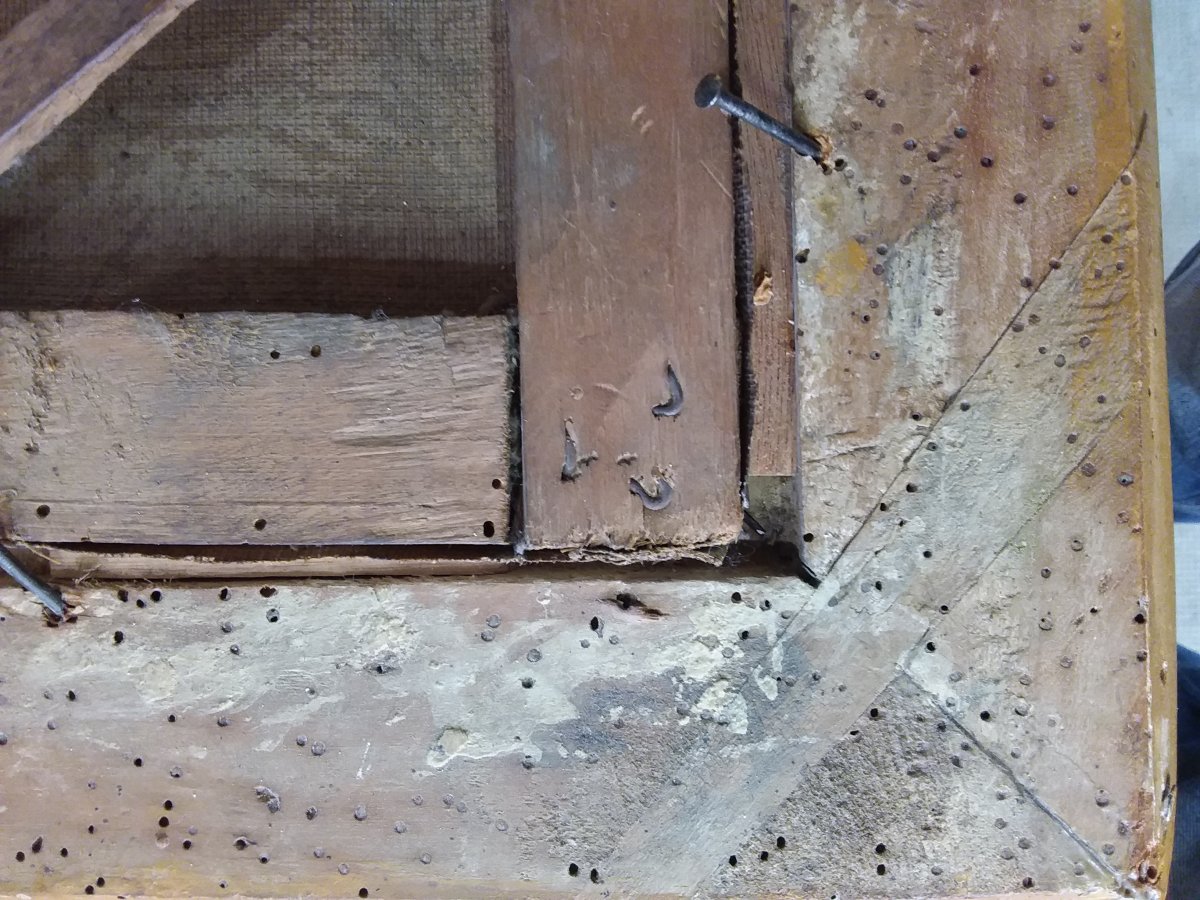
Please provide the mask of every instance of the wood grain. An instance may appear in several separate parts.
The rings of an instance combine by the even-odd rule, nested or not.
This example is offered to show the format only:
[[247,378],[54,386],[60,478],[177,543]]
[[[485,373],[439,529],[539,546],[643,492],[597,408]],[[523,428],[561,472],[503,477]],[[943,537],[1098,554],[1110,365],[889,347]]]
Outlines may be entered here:
[[1137,116],[1139,110],[1149,110],[1134,163],[1136,193],[1134,203],[1140,238],[1136,246],[1136,264],[1146,301],[1142,304],[1138,351],[1143,391],[1140,395],[1138,446],[1124,452],[1137,455],[1141,470],[1137,517],[1144,536],[1141,556],[1137,564],[1140,591],[1146,599],[1148,622],[1146,651],[1150,665],[1148,718],[1151,730],[1150,765],[1141,787],[1143,803],[1165,826],[1139,836],[1135,859],[1142,875],[1149,866],[1158,869],[1160,890],[1167,894],[1174,847],[1178,775],[1176,751],[1178,718],[1176,661],[1177,657],[1173,509],[1171,484],[1165,307],[1161,282],[1154,276],[1163,264],[1162,200],[1155,71],[1150,50],[1152,43],[1151,11],[1147,4],[1132,4],[1126,9],[1122,28],[1128,49],[1127,78],[1128,116]]
[[116,71],[195,0],[47,0],[0,38],[0,174],[74,113],[109,75]]
[[[834,414],[879,444],[864,451],[831,423],[805,421],[807,441],[831,453],[803,459],[808,519],[826,578],[816,590],[791,578],[688,571],[521,573],[495,578],[241,584],[228,591],[133,581],[75,589],[77,620],[51,630],[24,593],[0,589],[0,640],[23,651],[0,655],[0,851],[26,858],[0,868],[0,893],[68,894],[106,877],[105,893],[276,895],[282,882],[294,893],[444,896],[546,895],[1107,897],[1164,894],[1173,823],[1174,645],[1154,125],[1145,10],[1112,0],[1072,13],[1031,4],[965,13],[935,1],[921,9],[850,3],[796,9],[827,43],[809,43],[806,73],[818,80],[801,112],[858,154],[811,189],[798,221],[813,249],[808,316],[831,331],[807,337],[804,408]],[[1038,92],[1066,85],[1085,105],[1036,133],[1025,160],[1017,136],[989,130],[991,108],[1009,128],[1004,95],[961,105],[967,142],[984,136],[1007,148],[988,172],[1035,181],[1067,164],[1080,189],[1044,207],[1032,189],[1015,225],[990,186],[937,168],[938,190],[898,199],[853,135],[880,137],[878,121],[839,118],[860,71],[905,81],[904,103],[882,79],[867,111],[882,116],[907,103],[903,126],[937,120],[958,95],[947,75],[965,35],[987,53],[977,75],[1037,111]],[[900,432],[871,422],[890,390],[939,401]],[[854,394],[841,360],[886,345],[889,377]],[[885,254],[839,230],[843,217],[869,223],[877,213],[907,236]],[[1005,266],[1025,251],[1046,268],[1017,299],[1000,296]],[[1042,51],[1054,65],[1023,89],[1001,56]],[[865,261],[859,251],[883,258],[886,298],[845,281]],[[33,401],[1,425],[26,429],[42,408],[37,390],[0,384],[0,395]],[[1056,159],[1050,142],[1091,128],[1097,155]],[[74,372],[69,358],[37,353],[21,365],[60,380]],[[49,560],[61,578],[87,558],[79,548]],[[613,146],[610,129],[579,143],[594,155]],[[582,353],[573,341],[546,358],[564,368]],[[0,319],[14,346],[45,348]],[[127,578],[153,576],[132,553]],[[581,160],[566,194],[592,176]],[[562,17],[546,14],[539,27],[564,29]],[[259,784],[282,799],[273,813]]]
[[[853,896],[1118,895],[1164,888],[1171,833],[1171,597],[1162,580],[1164,457],[1145,451],[1162,404],[1158,239],[1140,214],[1154,203],[1154,155],[1143,148],[929,433],[818,590],[786,577],[536,577],[330,585],[246,585],[227,594],[135,584],[77,592],[78,621],[51,631],[23,593],[3,591],[4,627],[26,652],[4,663],[12,796],[0,833],[10,848],[29,848],[37,835],[71,850],[47,872],[30,856],[0,888],[60,890],[104,867],[126,892],[208,892],[206,878],[248,895],[271,894],[280,870],[304,889],[327,894],[348,879],[372,892],[469,896],[511,889],[534,895],[569,892],[595,878],[613,893],[724,897],[788,893]],[[330,748],[316,759],[294,744],[299,733]],[[282,797],[275,814],[254,793],[260,783]],[[196,625],[206,603],[216,603],[208,638]],[[164,798],[172,799],[171,825],[154,828]],[[49,789],[78,803],[46,803]]]
[[[729,541],[740,528],[737,386],[738,371],[733,272],[730,130],[722,115],[695,109],[691,92],[699,77],[728,64],[726,26],[720,5],[694,0],[666,5],[610,0],[575,9],[547,0],[518,0],[509,5],[516,108],[517,270],[520,315],[525,539],[532,548],[715,544]],[[659,511],[647,509],[630,488],[631,478],[642,478],[653,489],[658,471],[674,486],[670,505]],[[655,416],[651,409],[669,399],[667,366],[676,372],[685,398],[679,416]],[[568,427],[574,436],[575,460],[567,460]]]
[[[106,894],[219,894],[274,897],[288,878],[290,891],[353,897],[363,885],[372,896],[560,895],[591,886],[588,873],[637,807],[628,800],[673,791],[663,778],[676,756],[711,727],[698,712],[717,708],[699,696],[717,670],[741,670],[720,651],[737,645],[738,628],[773,629],[799,604],[788,579],[697,580],[685,574],[666,579],[564,578],[439,579],[365,583],[231,585],[224,601],[217,590],[131,583],[123,603],[112,587],[81,592],[78,620],[67,630],[47,630],[18,591],[0,591],[0,637],[28,652],[4,655],[1,758],[0,893],[81,890],[103,874]],[[71,665],[47,682],[35,660],[48,652],[93,668],[87,676]],[[279,793],[283,807],[274,815],[254,792],[261,783]],[[675,679],[698,708],[689,718],[676,714]],[[634,593],[656,616],[614,602],[621,591]],[[695,604],[694,596],[705,589],[720,590],[720,603]],[[29,847],[40,833],[47,849],[35,856]],[[694,641],[695,634],[712,635],[712,650]],[[756,601],[730,604],[732,589]],[[257,843],[239,851],[234,840],[243,835]],[[588,625],[594,615],[605,621],[600,635]],[[580,877],[567,874],[572,861],[583,867]]]
[[797,246],[810,248],[809,261],[798,269],[802,497],[806,560],[817,572],[827,572],[938,415],[954,398],[1017,311],[1048,274],[1131,159],[1137,142],[1153,129],[1154,103],[1130,89],[1150,63],[1149,38],[1133,25],[1141,4],[1104,0],[1049,5],[1030,0],[963,6],[938,0],[920,7],[865,3],[803,7],[794,14],[795,103],[812,127],[829,135],[842,168],[826,175],[808,166],[796,167]]
[[[756,130],[743,127],[740,132],[750,216],[752,294],[746,317],[749,379],[742,389],[749,391],[750,421],[747,475],[793,476],[796,472],[797,409],[795,387],[796,343],[792,189],[794,152]],[[788,0],[740,0],[735,3],[737,71],[742,97],[787,124],[793,120],[790,80],[789,9]]]
[[47,0],[0,0],[0,38],[4,37],[9,31],[27,17],[45,4]]
[[1157,545],[1147,538],[1137,493],[1118,481],[1126,473],[1138,482],[1154,465],[1142,466],[1138,436],[1144,425],[1136,397],[1086,458],[1096,472],[1081,467],[963,596],[954,614],[934,623],[926,638],[937,650],[914,650],[904,665],[914,678],[968,732],[981,750],[1004,763],[1041,804],[1067,823],[1104,863],[1126,872],[1148,864],[1164,875],[1168,868],[1162,829],[1147,826],[1162,821],[1161,786],[1172,759],[1173,716],[1152,701],[1162,663],[1174,659],[1157,649],[1154,633],[1169,630],[1172,608],[1163,592],[1147,596],[1144,571]]
[[504,543],[508,528],[508,325],[504,319],[365,320],[346,316],[205,314],[181,315],[70,312],[21,314],[0,313],[6,340],[0,354],[0,391],[12,401],[4,407],[0,437],[8,537],[27,541],[150,544],[235,544]]

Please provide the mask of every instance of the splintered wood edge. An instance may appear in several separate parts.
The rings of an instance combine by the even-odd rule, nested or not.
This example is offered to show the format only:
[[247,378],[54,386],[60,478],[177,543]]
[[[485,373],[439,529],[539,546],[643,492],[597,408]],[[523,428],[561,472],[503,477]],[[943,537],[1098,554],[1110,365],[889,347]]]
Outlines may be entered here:
[[101,552],[84,549],[32,544],[23,546],[21,555],[35,570],[42,569],[50,580],[75,584],[130,580],[172,581],[235,580],[268,578],[305,579],[348,577],[388,577],[490,575],[511,571],[524,563],[519,558],[490,555],[481,554],[476,557],[427,554],[390,558],[363,553],[339,555],[316,553],[291,559],[222,559],[217,556],[191,555],[173,556],[133,552]]
[[[5,130],[0,133],[0,173],[4,172],[82,106],[106,79],[127,63],[139,50],[197,0],[164,0],[110,43],[93,46],[98,37],[93,34],[74,34],[70,36],[82,45],[75,71],[36,73],[48,81],[46,96],[32,108],[25,111],[14,121],[0,124]],[[60,23],[59,17],[47,20],[47,16],[64,16],[63,5],[69,8],[79,6],[76,2],[56,2],[56,9],[49,4],[36,10],[15,26],[0,42],[0,60],[16,45],[17,40],[36,42],[52,40],[54,27]],[[108,0],[113,7],[122,5]],[[103,0],[86,0],[98,4]]]
[[[74,546],[28,543],[10,549],[33,572],[54,582],[95,585],[130,580],[188,583],[226,580],[230,581],[267,578],[308,581],[342,577],[401,578],[430,576],[497,575],[527,568],[548,579],[560,577],[573,566],[601,564],[626,568],[649,565],[703,565],[710,573],[724,562],[724,548],[665,548],[657,551],[605,552],[596,550],[548,551],[507,555],[500,549],[479,545],[475,555],[469,547],[457,547],[457,553],[439,553],[436,548],[412,547],[420,552],[390,557],[372,553],[366,549],[338,554],[322,552],[333,548],[313,548],[313,552],[288,558],[222,558],[220,552],[167,554],[132,550],[101,551]],[[14,585],[8,577],[0,574],[0,587]]]

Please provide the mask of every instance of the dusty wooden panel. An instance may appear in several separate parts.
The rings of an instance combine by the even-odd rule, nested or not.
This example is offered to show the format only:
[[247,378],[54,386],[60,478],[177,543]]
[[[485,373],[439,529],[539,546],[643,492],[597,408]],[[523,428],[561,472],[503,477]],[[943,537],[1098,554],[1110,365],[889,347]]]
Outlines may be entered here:
[[[1160,293],[1145,290],[1137,259],[1137,177],[1132,170],[1116,184],[1090,226],[1063,255],[1063,261],[1021,311],[1020,328],[1009,327],[962,393],[955,406],[936,422],[812,600],[812,616],[803,616],[773,650],[779,660],[794,654],[803,661],[801,677],[813,690],[760,699],[751,714],[774,739],[748,744],[724,734],[713,738],[676,773],[685,782],[702,782],[707,790],[674,796],[645,814],[612,855],[612,868],[634,872],[638,891],[689,891],[697,867],[735,851],[746,824],[723,814],[727,809],[773,810],[797,785],[797,773],[821,760],[895,676],[896,667],[927,642],[930,629],[944,616],[955,616],[960,599],[1060,488],[1072,471],[1092,466],[1086,455],[1124,409],[1146,401],[1139,367],[1114,365],[1113,360],[1136,359],[1144,343],[1142,311],[1158,305]],[[1124,749],[1125,786],[1139,789],[1112,793],[1108,815],[1134,823],[1140,832],[1137,855],[1113,859],[1085,842],[1084,853],[1117,883],[1125,881],[1124,859],[1137,871],[1143,862],[1162,873],[1170,835],[1171,804],[1146,803],[1143,791],[1161,780],[1171,765],[1169,744],[1159,740],[1130,744]],[[1168,640],[1146,638],[1146,625],[1131,617],[1123,625],[1147,651],[1142,678],[1108,682],[1105,688],[1148,716],[1153,701],[1149,675],[1167,660],[1158,655]],[[911,862],[951,869],[914,846]],[[1170,635],[1171,621],[1150,613],[1150,623]],[[1110,227],[1123,226],[1122,243],[1104,241]],[[1164,554],[1161,533],[1149,553]],[[954,863],[969,884],[971,867]],[[1022,786],[1036,799],[1041,783]],[[1163,463],[1150,457],[1141,462],[1149,470]],[[654,845],[640,839],[646,832],[659,836]],[[1001,888],[977,882],[973,891]],[[1125,605],[1134,606],[1140,597],[1125,596]],[[783,889],[788,883],[775,879],[771,889]],[[1148,566],[1144,554],[1138,557],[1143,574]],[[1138,498],[1136,480],[1128,498]],[[1012,655],[1023,652],[1015,638]]]
[[0,183],[0,305],[9,308],[128,308],[132,303],[174,311],[254,310],[371,313],[378,308],[391,315],[493,312],[513,304],[511,107],[504,18],[499,0],[358,0],[204,0],[103,86],[96,96]]
[[[730,130],[722,116],[694,108],[691,89],[701,75],[728,65],[728,47],[722,6],[696,0],[666,5],[610,0],[579,9],[543,0],[520,0],[509,5],[516,125],[517,234],[526,539],[531,547],[599,546],[625,549],[647,544],[696,545],[728,541],[740,528],[737,375],[738,371],[733,274]],[[644,502],[630,490],[633,478],[659,500]]]
[[1153,128],[1154,100],[1143,87],[1150,62],[1148,31],[1137,26],[1143,4],[1098,0],[1064,4],[992,0],[969,7],[939,0],[917,6],[860,2],[802,7],[793,13],[797,110],[834,142],[836,167],[827,175],[807,166],[796,167],[797,247],[809,257],[798,269],[801,453],[807,562],[819,572],[827,571],[921,440],[928,424],[950,403],[1017,311],[1048,274],[1132,157],[1136,143]]
[[6,170],[83,104],[102,83],[196,0],[48,0],[6,32],[0,42],[0,70],[5,74],[0,84],[0,174]]
[[[960,600],[955,612],[929,630],[927,644],[910,655],[905,668],[985,753],[1002,762],[1032,793],[1034,799],[1070,826],[1104,862],[1119,871],[1136,871],[1143,863],[1165,874],[1155,843],[1160,836],[1148,823],[1161,819],[1161,798],[1155,796],[1151,758],[1168,759],[1171,714],[1152,710],[1147,691],[1161,673],[1148,659],[1150,617],[1171,617],[1172,609],[1146,593],[1144,567],[1153,546],[1147,539],[1136,486],[1150,466],[1142,466],[1138,433],[1143,426],[1135,397],[1131,404],[1058,491]],[[1170,621],[1155,624],[1160,632],[1170,631]],[[1156,655],[1158,666],[1168,658]]]
[[1157,364],[1158,291],[1146,291],[1144,266],[1159,267],[1137,215],[1153,186],[1153,164],[1140,156],[1113,190],[912,457],[819,590],[785,578],[508,578],[187,590],[142,583],[82,592],[76,622],[48,630],[24,594],[4,591],[1,628],[22,652],[2,659],[0,843],[21,862],[0,871],[0,890],[35,892],[75,890],[104,876],[106,891],[275,894],[281,876],[299,891],[462,895],[598,892],[741,896],[779,891],[828,896],[1123,895],[1163,888],[1172,816],[1170,769],[1171,601],[1153,572],[1163,554],[1161,458],[1143,452],[1163,397],[1146,374]]
[[[0,764],[0,891],[79,891],[103,875],[106,893],[275,895],[286,881],[291,893],[445,896],[560,893],[592,889],[589,873],[643,805],[680,789],[667,776],[683,752],[712,729],[745,728],[722,711],[722,678],[741,679],[761,640],[777,632],[803,601],[788,579],[747,579],[724,584],[684,577],[663,581],[441,580],[297,587],[267,583],[240,588],[191,590],[130,585],[123,604],[111,590],[85,592],[78,622],[59,630],[47,630],[17,592],[0,592],[3,640],[29,652],[3,657]],[[41,671],[43,654],[81,664]],[[281,809],[272,814],[258,784],[280,796]],[[640,603],[623,610],[618,593],[632,592]],[[753,629],[754,642],[740,641],[739,631]],[[731,603],[733,589],[754,602]],[[44,850],[30,851],[40,833]]]
[[1147,142],[1058,252],[1062,262],[994,332],[953,404],[920,421],[919,441],[872,498],[862,526],[815,592],[791,579],[666,577],[613,579],[533,577],[328,585],[254,584],[220,593],[132,583],[83,592],[77,621],[49,630],[23,594],[0,592],[0,631],[24,652],[0,657],[0,851],[24,858],[0,868],[0,892],[74,892],[105,877],[99,892],[278,894],[281,882],[297,893],[446,896],[564,893],[863,896],[1115,896],[1163,891],[1173,813],[1170,712],[1173,683],[1159,292],[1152,142]]
[[[883,897],[1145,893],[1163,885],[1173,811],[1168,783],[1171,602],[1152,574],[1166,535],[1152,521],[1164,496],[1160,459],[1141,451],[1163,397],[1143,375],[1153,367],[1159,293],[1146,290],[1145,265],[1158,271],[1154,238],[1143,239],[1137,214],[1153,182],[1153,162],[1139,156],[1113,189],[911,458],[819,589],[786,577],[542,578],[523,576],[332,586],[258,584],[223,593],[137,585],[82,592],[77,621],[49,630],[24,594],[5,591],[5,631],[25,652],[3,659],[6,799],[0,841],[26,856],[0,889],[48,891],[118,871],[117,890],[181,893],[211,890],[211,881],[252,896],[273,892],[281,871],[299,890],[465,896],[499,891],[741,896],[771,892]],[[45,849],[68,848],[59,859],[31,853],[38,835]]]
[[115,313],[8,313],[0,314],[5,341],[0,353],[0,393],[11,401],[0,412],[6,527],[9,537],[27,541],[170,544],[502,543],[508,532],[509,423],[508,324],[502,318],[374,320],[345,316]]
[[[1064,896],[1111,882],[1111,876],[1012,773],[989,757],[972,732],[939,706],[935,698],[901,676],[882,692],[822,760],[811,768],[775,814],[757,826],[729,858],[738,862],[715,871],[706,893],[760,896],[786,891],[795,883],[809,886],[805,896],[882,898],[977,895],[990,889],[1030,895],[1032,887],[1048,891],[1042,896]],[[820,872],[825,890],[818,891],[812,873]]]
[[[750,218],[751,295],[746,317],[748,378],[742,389],[749,392],[750,427],[746,475],[794,476],[796,472],[796,415],[795,368],[796,362],[795,289],[792,193],[794,152],[758,131],[744,127],[740,131]],[[735,2],[737,72],[742,97],[784,122],[792,122],[792,104],[790,80],[789,7],[787,0]]]
[[[51,630],[18,591],[0,592],[1,630],[27,652],[5,656],[0,755],[0,846],[12,861],[0,868],[0,891],[77,892],[103,878],[96,893],[276,895],[282,881],[300,893],[438,896],[533,895],[636,890],[640,874],[605,857],[649,808],[712,788],[706,779],[687,776],[689,760],[717,757],[706,745],[724,735],[743,746],[780,745],[782,736],[762,714],[769,706],[843,697],[837,676],[816,683],[784,632],[817,614],[809,588],[784,578],[698,579],[683,573],[673,579],[478,579],[186,589],[140,584],[81,593],[76,622]],[[960,770],[944,760],[932,774],[955,814],[1001,809],[1047,852],[1088,862],[1085,877],[1062,871],[1038,887],[1107,885],[1111,877],[1040,807],[977,797],[982,790],[1021,794],[1010,773],[985,763]],[[937,731],[938,714],[924,695],[903,679],[887,692],[887,716],[875,720],[865,708],[862,744],[843,747],[848,775],[872,771],[873,786],[893,798],[908,779],[890,771],[898,739],[908,754],[926,737],[948,755],[963,733]],[[738,825],[770,850],[766,861],[744,852],[733,874],[785,872],[790,888],[805,894],[862,884],[896,885],[870,870],[857,879],[851,860],[821,853],[812,824],[783,830],[744,804]],[[955,893],[1011,883],[981,820],[957,824],[939,836],[948,877],[924,881]],[[736,844],[692,873],[702,894],[747,893],[745,883],[724,882]],[[831,789],[809,799],[832,810],[847,782],[820,775],[838,766],[832,754],[812,770]],[[905,852],[903,823],[895,821],[893,857]],[[666,854],[679,849],[671,832],[652,841]]]

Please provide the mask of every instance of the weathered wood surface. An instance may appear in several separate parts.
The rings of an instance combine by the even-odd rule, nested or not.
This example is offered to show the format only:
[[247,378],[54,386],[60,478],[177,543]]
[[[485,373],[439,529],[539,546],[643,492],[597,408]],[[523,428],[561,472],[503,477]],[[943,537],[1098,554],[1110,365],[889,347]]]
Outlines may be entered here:
[[[793,12],[795,104],[809,125],[831,137],[841,169],[827,175],[809,166],[796,167],[797,247],[809,249],[808,262],[798,267],[801,451],[805,553],[814,571],[827,571],[925,435],[1082,229],[1153,127],[1154,107],[1147,5],[1113,0],[1045,4],[1036,0],[993,0],[968,7],[940,0],[917,6],[856,2],[802,6]],[[1157,227],[1157,205],[1135,212]]]
[[[97,878],[121,892],[273,894],[282,876],[301,891],[445,896],[595,892],[740,896],[779,891],[828,896],[1143,894],[1164,886],[1172,820],[1172,621],[1161,458],[1161,308],[1143,270],[1157,267],[1157,237],[1138,218],[1154,201],[1153,157],[1138,155],[1114,186],[1012,326],[928,433],[818,590],[784,577],[547,578],[528,574],[487,580],[244,587],[229,592],[136,584],[82,592],[77,621],[52,631],[22,593],[3,592],[8,638],[26,651],[3,659],[7,772],[0,840],[26,860],[3,873],[0,890],[66,891]],[[260,784],[282,798],[277,814],[254,791]]]
[[[153,307],[170,311],[383,312],[395,316],[494,313],[515,303],[513,264],[512,114],[505,17],[500,0],[371,0],[206,0],[196,4],[100,88],[91,100],[3,177],[0,208],[0,307],[21,309]],[[75,3],[82,8],[112,6],[106,1]]]
[[0,174],[85,103],[99,85],[196,0],[48,0],[0,37]]
[[[1169,629],[1169,609],[1145,604],[1146,528],[1136,486],[1147,474],[1125,440],[1147,403],[1140,386],[1104,364],[1111,354],[1137,351],[1140,312],[1128,274],[1086,294],[1075,290],[1074,272],[1104,246],[1083,240],[1055,289],[1040,294],[1048,328],[1085,314],[1105,317],[1094,348],[1071,369],[1017,365],[1037,350],[1011,332],[963,395],[971,407],[941,421],[903,476],[921,489],[897,488],[817,591],[786,577],[550,577],[526,574],[486,579],[188,588],[142,582],[81,591],[76,621],[52,630],[20,591],[0,591],[5,641],[24,652],[3,657],[1,848],[26,857],[0,870],[0,891],[64,892],[106,879],[102,892],[275,895],[284,880],[297,893],[444,896],[597,892],[736,895],[781,891],[824,896],[1035,895],[1095,888],[1100,897],[1159,878],[1165,821],[1156,779],[1167,760],[1167,723],[1151,719],[1147,689],[1164,663],[1148,636]],[[966,482],[985,502],[976,528],[962,527],[960,501],[937,486]],[[1055,386],[1077,380],[1107,392],[1107,403],[1085,405]],[[1102,611],[1072,620],[1088,596],[1063,585],[1103,588]],[[1075,402],[1080,408],[1074,434],[1043,426]]]
[[45,6],[47,0],[0,0],[0,40],[18,24],[32,13]]
[[0,412],[5,532],[22,541],[146,544],[234,544],[505,543],[508,534],[509,326],[504,318],[375,320],[346,316],[63,312],[53,313],[0,313],[0,394],[9,400]]
[[[748,391],[749,419],[747,475],[793,476],[796,471],[796,441],[797,437],[795,287],[792,192],[794,152],[760,132],[743,126],[740,133],[750,218],[750,260],[751,294],[746,319],[747,378],[742,389]],[[742,97],[787,124],[792,121],[788,0],[739,0],[733,4],[736,28],[736,62]],[[817,165],[804,160],[800,165]]]
[[[1142,434],[1121,446],[1120,462],[1088,457],[1120,416],[1162,404],[1161,382],[1151,400],[1142,368],[1114,366],[1112,360],[1142,358],[1161,349],[1150,335],[1161,302],[1140,281],[1139,246],[1157,243],[1136,228],[1142,177],[1153,197],[1153,164],[1138,158],[1126,184],[1119,179],[1090,224],[1063,254],[1063,262],[1022,311],[1037,328],[1006,331],[948,413],[934,424],[826,579],[815,599],[813,616],[794,637],[811,672],[845,681],[848,689],[826,703],[778,705],[769,712],[769,731],[791,739],[757,744],[753,750],[710,742],[688,769],[688,778],[703,778],[708,789],[659,806],[631,830],[613,860],[645,875],[645,890],[676,884],[700,861],[723,853],[743,825],[719,814],[722,809],[765,809],[792,788],[797,771],[821,758],[895,675],[898,647],[921,654],[941,623],[972,612],[955,613],[962,598],[1010,548],[1023,549],[1022,532],[1057,502],[1068,504],[1086,545],[1103,537],[1097,565],[1106,567],[1105,544],[1124,541],[1133,560],[1108,604],[1112,625],[1087,629],[1083,641],[1104,657],[1104,695],[1089,708],[1053,701],[1049,707],[1091,736],[1077,739],[1085,750],[1054,768],[1055,783],[1022,778],[1029,800],[1056,813],[1082,836],[1092,861],[1125,873],[1145,863],[1162,872],[1169,804],[1171,718],[1165,711],[1173,685],[1167,644],[1148,640],[1140,614],[1169,636],[1173,626],[1170,584],[1154,558],[1170,555],[1158,458],[1143,451]],[[1025,599],[1011,613],[1037,629],[1048,614],[1061,630],[1077,629],[1066,591],[1040,610]],[[660,836],[693,821],[716,823],[650,864],[651,845],[636,839],[645,829]],[[1025,757],[1050,736],[1023,738],[1015,711],[996,711],[994,733]],[[1111,482],[1122,506],[1099,509],[1077,487],[1092,477]],[[1121,736],[1111,768],[1097,776],[1090,764],[1098,734]],[[1020,632],[1012,628],[1000,656],[1011,666],[1031,664]],[[939,705],[971,735],[981,732],[978,708],[968,708],[969,719],[942,695]],[[1105,790],[1104,829],[1090,827],[1080,810]],[[1034,883],[1045,884],[1061,858],[1038,855]],[[1040,689],[1052,697],[1075,672],[1061,666]],[[906,869],[905,895],[915,894],[933,872]],[[995,636],[979,632],[962,658],[981,657]],[[1100,238],[1120,221],[1122,242],[1106,243]],[[968,669],[951,690],[967,691],[976,676]],[[1152,483],[1143,500],[1139,471]],[[1129,262],[1122,272],[1114,264],[1128,252]],[[1131,729],[1131,710],[1141,718]],[[772,888],[788,885],[782,875]]]
[[[822,219],[797,213],[825,283],[808,314],[831,318],[826,339],[840,358],[868,347],[865,326],[889,324],[889,351],[924,373],[931,360],[953,361],[962,380],[900,438],[884,433],[879,471],[837,469],[837,459],[801,459],[811,525],[833,510],[838,486],[874,483],[837,501],[856,504],[845,528],[818,527],[811,557],[826,576],[820,587],[729,572],[661,576],[521,573],[497,578],[195,588],[140,582],[81,589],[77,621],[49,630],[27,597],[0,591],[0,893],[806,896],[1153,896],[1164,891],[1173,815],[1174,652],[1153,106],[1145,85],[1145,21],[1117,0],[1073,18],[1060,35],[1066,66],[1047,32],[1065,27],[1061,9],[1001,6],[971,12],[983,59],[976,81],[1018,71],[999,57],[1046,49],[1028,96],[1073,82],[1098,133],[1132,134],[1128,123],[1149,112],[1142,143],[1108,148],[1098,175],[1085,177],[1093,158],[1036,147],[1082,126],[1061,111],[1055,129],[1039,131],[1020,171],[1004,167],[1021,148],[982,124],[987,109],[958,121],[1009,154],[996,157],[991,174],[1040,182],[1069,161],[1079,181],[1048,210],[1035,189],[1012,206],[1044,223],[1025,233],[981,185],[955,196],[902,254],[891,247],[883,262],[890,306],[858,310],[857,344],[837,320],[841,263],[821,257],[844,216],[866,216],[880,196],[899,190],[854,159],[809,188]],[[938,54],[953,57],[961,48],[937,4],[913,10],[851,4],[797,10],[808,26],[842,9],[830,43],[796,38],[813,55],[808,73],[829,78],[801,107],[809,121],[852,145],[858,132],[831,112],[844,76],[850,91],[879,90],[878,116],[903,105],[891,84],[856,86],[857,72],[924,70],[931,92],[910,101],[923,115],[943,115],[949,94]],[[818,356],[805,368],[805,407],[851,413],[849,427],[870,427],[868,400],[841,394],[849,382],[841,368]],[[1001,316],[986,277],[1000,277],[1020,231],[1033,260],[1055,254]],[[930,320],[907,287],[915,280],[930,290],[953,284]],[[951,277],[939,270],[957,239],[978,249]],[[928,388],[899,376],[866,399]],[[999,239],[988,257],[977,234],[991,227]],[[861,260],[849,235],[842,249],[852,270]]]
[[[531,548],[720,544],[734,537],[740,528],[737,384],[738,374],[733,272],[730,130],[722,115],[694,108],[691,89],[702,74],[728,66],[725,8],[699,0],[668,4],[613,0],[571,8],[548,0],[519,0],[508,5],[516,121],[516,192],[525,536]],[[631,479],[640,479],[651,495],[669,483],[672,497],[665,509],[649,509],[631,490]],[[652,410],[670,399],[668,367],[678,376],[683,401],[677,415],[656,415]]]

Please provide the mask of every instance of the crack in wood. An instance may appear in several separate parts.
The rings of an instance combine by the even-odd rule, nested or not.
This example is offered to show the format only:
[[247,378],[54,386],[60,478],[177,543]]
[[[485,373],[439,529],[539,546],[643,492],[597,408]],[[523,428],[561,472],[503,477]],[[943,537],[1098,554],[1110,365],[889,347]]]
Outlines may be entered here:
[[[931,430],[937,427],[946,413],[959,402],[959,398],[996,352],[1005,336],[1011,331],[1013,324],[1024,317],[1027,309],[1038,297],[1046,281],[1060,269],[1052,266],[1033,289],[1030,295],[1001,330],[987,352],[961,386],[951,394],[943,410],[930,426]],[[1141,142],[1140,134],[1128,161],[1082,226],[1073,235],[1063,251],[1051,257],[1061,261],[1093,225],[1117,188],[1123,186],[1122,179],[1126,177],[1138,159]],[[841,557],[878,511],[879,500],[893,490],[904,474],[905,468],[927,439],[925,435],[915,440],[905,456],[902,468],[872,506],[872,512],[860,522],[858,527],[833,558],[831,569],[836,566]],[[833,458],[842,454],[833,454]],[[832,457],[817,457],[823,459]]]
[[1110,875],[1118,888],[1132,887],[1122,873],[1117,870],[1105,860],[1104,855],[1091,846],[1065,819],[1058,814],[1036,793],[1020,779],[1009,764],[980,740],[972,730],[968,729],[953,711],[940,702],[938,698],[912,679],[905,671],[895,677],[906,682],[914,689],[926,695],[929,700],[953,726],[959,730],[984,757],[1010,780],[1025,798],[1056,824],[1058,828],[1079,846],[1084,851],[1095,866]]

